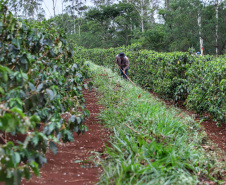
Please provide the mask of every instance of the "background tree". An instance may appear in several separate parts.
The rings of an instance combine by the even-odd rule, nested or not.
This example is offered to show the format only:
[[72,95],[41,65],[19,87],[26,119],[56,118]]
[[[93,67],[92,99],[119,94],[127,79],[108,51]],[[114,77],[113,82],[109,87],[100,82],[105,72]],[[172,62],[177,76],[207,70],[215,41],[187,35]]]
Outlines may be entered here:
[[[203,46],[205,53],[214,54],[216,49],[216,15],[214,1],[187,0],[171,0],[169,6],[169,10],[165,9],[160,9],[159,13],[164,20],[164,24],[166,27],[165,38],[165,42],[169,47],[168,51],[187,51],[189,47],[195,47],[196,51],[200,51]],[[223,27],[225,30],[225,16],[222,15],[225,14],[225,10],[224,6],[225,2],[222,1],[219,5],[219,17],[218,22],[220,21],[221,28],[218,29],[218,35],[224,34]],[[225,39],[224,35],[221,39],[221,43],[218,44],[219,46],[225,43]],[[218,51],[223,55],[223,51],[222,49]]]
[[74,26],[73,33],[76,33],[76,22],[78,26],[78,31],[80,36],[80,29],[82,20],[81,19],[83,13],[87,8],[87,7],[84,2],[83,0],[65,0],[64,3],[65,1],[68,5],[66,7],[66,11],[70,13],[69,14],[74,18]]
[[52,0],[53,9],[54,17],[56,16],[56,6],[57,0]]
[[64,32],[68,34],[69,36],[74,28],[73,29],[74,25],[73,19],[75,19],[70,15],[66,13],[57,15],[56,16],[49,19],[49,22],[54,23],[58,26],[56,27],[58,27],[64,30]]
[[108,6],[101,6],[98,8],[94,8],[89,10],[86,14],[86,19],[90,21],[95,21],[99,23],[103,30],[105,30],[103,36],[103,40],[109,41],[109,38],[114,44],[115,45],[123,45],[121,44],[128,45],[130,42],[131,37],[132,39],[133,33],[133,29],[134,29],[139,26],[140,19],[139,14],[135,8],[132,4],[124,3],[118,3],[120,4],[115,4]]
[[114,3],[114,0],[92,0],[92,2],[93,2],[95,6],[106,5],[110,5]]
[[25,18],[26,19],[30,18],[35,19],[39,19],[39,20],[43,18],[45,13],[45,12],[41,6],[43,1],[44,0],[9,0],[8,3],[9,9],[17,16],[21,16]]
[[9,0],[8,3],[8,7],[10,10],[10,11],[14,13],[15,17],[18,17],[18,13],[20,12],[20,8],[22,7],[22,1],[14,0]]
[[[222,1],[219,1],[218,8],[218,18],[216,18],[216,13],[215,0],[211,0],[207,5],[205,5],[202,11],[202,35],[204,42],[205,46],[204,44],[205,53],[208,54],[216,54],[216,49],[218,54],[222,54],[224,53],[224,49],[226,42],[226,32],[225,34],[226,26],[226,10],[225,5],[226,7],[226,2]],[[216,37],[216,33],[218,36],[218,40]],[[217,39],[217,43],[216,44],[216,39]],[[215,26],[218,25],[217,27]]]
[[[67,32],[68,40],[73,40],[75,44],[91,48],[98,47],[102,48],[115,47],[123,45],[128,45],[132,43],[140,43],[145,48],[161,51],[186,51],[192,47],[197,51],[201,51],[204,47],[204,54],[213,54],[220,55],[225,53],[226,47],[226,2],[223,0],[173,0],[123,0],[119,3],[111,0],[93,0],[94,6],[88,8],[86,0],[61,0],[62,8],[62,15],[55,15],[49,20],[55,23]],[[42,0],[9,0],[10,8],[17,15],[25,18],[42,20],[44,12],[41,7]],[[55,4],[57,0],[51,0]]]
[[218,11],[219,7],[218,0],[215,0],[215,4],[216,16],[216,56],[218,56]]

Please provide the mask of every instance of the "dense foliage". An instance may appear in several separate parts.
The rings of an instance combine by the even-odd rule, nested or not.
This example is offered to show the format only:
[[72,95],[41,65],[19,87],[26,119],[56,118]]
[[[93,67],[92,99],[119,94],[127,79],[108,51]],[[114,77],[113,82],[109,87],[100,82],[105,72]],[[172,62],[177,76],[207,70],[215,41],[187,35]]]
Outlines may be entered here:
[[[226,29],[226,20],[225,13],[226,15],[225,1],[218,1],[219,3],[218,10],[219,8],[219,17],[220,18],[216,19],[216,4],[215,6],[216,0],[203,1],[197,0],[170,0],[169,9],[162,9],[158,12],[163,18],[165,22],[163,30],[164,34],[165,50],[160,51],[187,51],[189,47],[195,47],[196,51],[200,51],[200,41],[199,37],[201,36],[203,40],[204,44],[204,54],[215,54],[216,44],[216,24],[220,25],[219,26],[218,35],[218,44],[217,44],[220,54],[225,54],[226,34],[224,30]],[[201,26],[198,25],[198,17],[202,18],[201,19]],[[149,49],[154,49],[153,47]]]
[[186,102],[186,106],[200,113],[210,113],[215,118],[222,121],[226,121],[226,103],[225,99],[226,93],[225,89],[226,71],[226,57],[215,58],[212,56],[208,56],[202,57],[181,52],[162,53],[146,50],[141,50],[141,45],[137,44],[126,48],[95,49],[83,50],[85,56],[97,64],[109,67],[114,70],[118,70],[115,61],[115,57],[119,52],[124,51],[128,57],[130,62],[129,76],[140,85],[156,92],[164,98],[170,98],[177,102],[181,100]]
[[[11,12],[7,12],[6,2],[1,1],[0,8],[0,132],[1,136],[0,153],[0,181],[4,181],[7,185],[20,184],[22,176],[27,179],[31,178],[32,170],[35,175],[39,175],[39,168],[47,161],[45,154],[48,148],[55,154],[57,151],[56,143],[60,141],[67,142],[73,141],[73,132],[75,131],[79,134],[87,129],[82,123],[89,112],[85,110],[82,92],[83,87],[88,88],[89,84],[84,84],[84,80],[88,75],[88,67],[80,60],[77,52],[66,43],[64,33],[56,29],[54,25],[47,22],[29,22],[25,20],[19,20],[14,18]],[[64,119],[62,113],[68,114],[69,118],[67,121]],[[12,139],[14,135],[18,135],[18,139],[7,140],[8,136]]]
[[[217,1],[213,0],[206,1],[202,0],[164,0],[168,1],[168,5],[164,7],[163,1],[151,0],[153,1],[141,0],[122,1],[118,3],[111,3],[107,0],[87,9],[80,7],[77,13],[69,13],[75,10],[71,4],[70,11],[65,11],[61,14],[50,19],[51,22],[56,22],[58,26],[65,30],[69,39],[76,41],[76,44],[88,48],[105,48],[125,46],[135,43],[141,43],[143,48],[164,52],[181,51],[185,52],[192,47],[197,51],[200,51],[200,38],[202,38],[204,43],[204,54],[215,54],[218,47],[218,55],[225,54],[226,50],[226,15],[226,2],[222,0]],[[218,18],[216,18],[216,2],[218,2]],[[86,4],[86,1],[81,1],[81,6]],[[199,26],[198,19],[200,17],[200,24]],[[218,39],[216,44],[216,38]]]
[[[94,83],[100,97],[100,102],[105,108],[101,113],[102,121],[113,133],[110,139],[111,144],[106,150],[107,157],[103,158],[101,162],[104,169],[99,184],[131,184],[135,185],[158,184],[167,184],[176,185],[180,184],[187,185],[204,184],[203,179],[207,182],[213,181],[216,184],[224,184],[226,175],[222,173],[222,169],[226,169],[226,161],[217,159],[213,156],[218,155],[220,152],[216,150],[202,150],[207,145],[211,145],[206,139],[206,135],[197,122],[181,110],[171,107],[171,109],[167,108],[164,103],[158,100],[146,91],[123,80],[108,68],[89,62],[93,75]],[[222,155],[222,159],[226,156]]]

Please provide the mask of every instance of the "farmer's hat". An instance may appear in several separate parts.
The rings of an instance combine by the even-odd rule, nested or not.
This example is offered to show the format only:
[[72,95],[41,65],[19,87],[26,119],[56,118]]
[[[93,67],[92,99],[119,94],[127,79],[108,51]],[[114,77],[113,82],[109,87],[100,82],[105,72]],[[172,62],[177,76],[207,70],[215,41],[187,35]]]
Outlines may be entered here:
[[119,56],[124,58],[125,56],[125,55],[122,51],[121,53],[120,51]]

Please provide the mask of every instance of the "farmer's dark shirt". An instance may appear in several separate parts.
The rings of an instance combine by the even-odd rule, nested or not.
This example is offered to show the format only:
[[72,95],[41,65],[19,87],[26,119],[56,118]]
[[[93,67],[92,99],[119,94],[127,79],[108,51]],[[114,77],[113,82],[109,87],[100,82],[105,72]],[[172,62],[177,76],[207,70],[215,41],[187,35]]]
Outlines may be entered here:
[[116,58],[116,63],[125,70],[129,68],[129,61],[127,57],[126,58],[126,55],[122,61],[119,55],[117,55]]

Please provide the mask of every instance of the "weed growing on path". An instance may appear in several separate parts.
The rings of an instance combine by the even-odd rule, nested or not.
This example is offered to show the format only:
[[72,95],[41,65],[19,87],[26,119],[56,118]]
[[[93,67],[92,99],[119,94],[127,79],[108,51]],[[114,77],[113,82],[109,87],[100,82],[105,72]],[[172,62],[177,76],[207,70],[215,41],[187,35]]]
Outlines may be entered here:
[[106,107],[101,114],[101,121],[114,132],[111,137],[111,147],[107,147],[106,152],[109,157],[102,162],[104,170],[100,184],[191,184],[195,184],[199,183],[203,184],[211,181],[223,184],[223,178],[222,174],[225,169],[225,163],[219,163],[213,153],[207,152],[201,147],[202,141],[206,134],[200,128],[199,124],[189,117],[180,118],[178,110],[174,108],[169,109],[159,100],[152,97],[152,95],[138,87],[135,87],[127,81],[123,80],[110,70],[90,63],[89,64],[93,73],[94,85],[102,96],[99,102]]

